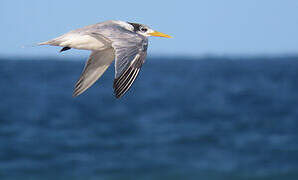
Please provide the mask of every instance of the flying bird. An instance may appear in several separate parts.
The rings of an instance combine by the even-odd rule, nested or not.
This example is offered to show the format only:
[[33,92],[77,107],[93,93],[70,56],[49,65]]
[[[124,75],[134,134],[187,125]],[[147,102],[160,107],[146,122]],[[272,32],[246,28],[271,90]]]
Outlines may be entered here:
[[75,86],[73,94],[74,97],[80,95],[97,81],[115,59],[115,77],[113,85],[115,97],[118,98],[122,97],[129,89],[135,80],[146,58],[149,36],[154,36],[172,38],[169,35],[159,32],[153,30],[147,26],[142,24],[120,21],[111,20],[77,29],[53,39],[45,42],[39,43],[39,45],[44,45],[59,46],[63,48],[59,52],[68,50],[72,48],[76,49],[91,50],[91,54],[85,65],[85,66],[81,75]]

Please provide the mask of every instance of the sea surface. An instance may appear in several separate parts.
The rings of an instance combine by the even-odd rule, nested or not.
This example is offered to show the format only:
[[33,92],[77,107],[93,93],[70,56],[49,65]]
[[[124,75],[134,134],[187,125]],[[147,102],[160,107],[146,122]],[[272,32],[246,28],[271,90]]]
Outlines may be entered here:
[[73,87],[81,72],[84,65],[84,59],[72,60],[68,59],[30,58],[0,58],[0,180],[64,180],[68,179],[77,180],[181,180],[298,180],[298,56],[285,56],[283,57],[203,57],[199,58],[165,57],[148,58],[130,91],[121,100],[114,97],[112,88],[114,66],[110,67],[100,80],[82,95],[76,98],[72,97]]

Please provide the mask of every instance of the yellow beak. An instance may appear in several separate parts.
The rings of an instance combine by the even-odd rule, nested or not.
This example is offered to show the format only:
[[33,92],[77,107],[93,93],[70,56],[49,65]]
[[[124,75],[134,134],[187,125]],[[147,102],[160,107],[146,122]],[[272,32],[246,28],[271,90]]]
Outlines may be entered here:
[[166,34],[159,32],[155,31],[151,33],[148,34],[152,36],[161,37],[172,38],[172,37]]

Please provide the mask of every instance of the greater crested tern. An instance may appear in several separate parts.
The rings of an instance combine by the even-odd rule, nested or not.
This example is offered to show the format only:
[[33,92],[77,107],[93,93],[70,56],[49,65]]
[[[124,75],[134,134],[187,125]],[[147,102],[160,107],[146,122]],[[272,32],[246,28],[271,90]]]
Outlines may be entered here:
[[126,93],[133,83],[137,76],[146,58],[149,36],[154,36],[172,38],[169,35],[152,30],[147,26],[142,24],[111,20],[77,29],[53,39],[45,42],[39,43],[39,45],[47,45],[64,47],[60,51],[60,52],[68,50],[72,48],[92,51],[90,56],[86,63],[81,75],[75,86],[73,94],[74,97],[80,95],[99,79],[113,61],[115,58],[115,77],[113,85],[114,91],[116,98],[120,98]]

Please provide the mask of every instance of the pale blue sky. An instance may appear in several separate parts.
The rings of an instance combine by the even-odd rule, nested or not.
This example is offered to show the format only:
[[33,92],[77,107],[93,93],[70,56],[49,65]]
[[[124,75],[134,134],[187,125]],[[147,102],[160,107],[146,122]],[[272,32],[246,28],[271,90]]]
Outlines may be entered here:
[[[144,23],[159,31],[172,35],[174,39],[156,38],[150,38],[149,53],[155,55],[185,55],[187,54],[200,56],[208,54],[223,55],[236,55],[247,54],[251,55],[264,54],[285,54],[298,52],[298,1],[294,0],[219,0],[175,1],[149,0],[116,1],[86,0],[82,1],[54,0],[47,1],[37,0],[1,0],[0,5],[1,38],[0,51],[0,55],[11,56],[17,55],[18,56],[56,56],[58,49],[54,47],[29,47],[35,43],[53,38],[70,30],[90,24],[112,19]],[[88,54],[81,51],[74,51],[70,52],[65,52],[66,56],[83,55]],[[21,48],[24,44],[26,48]]]

